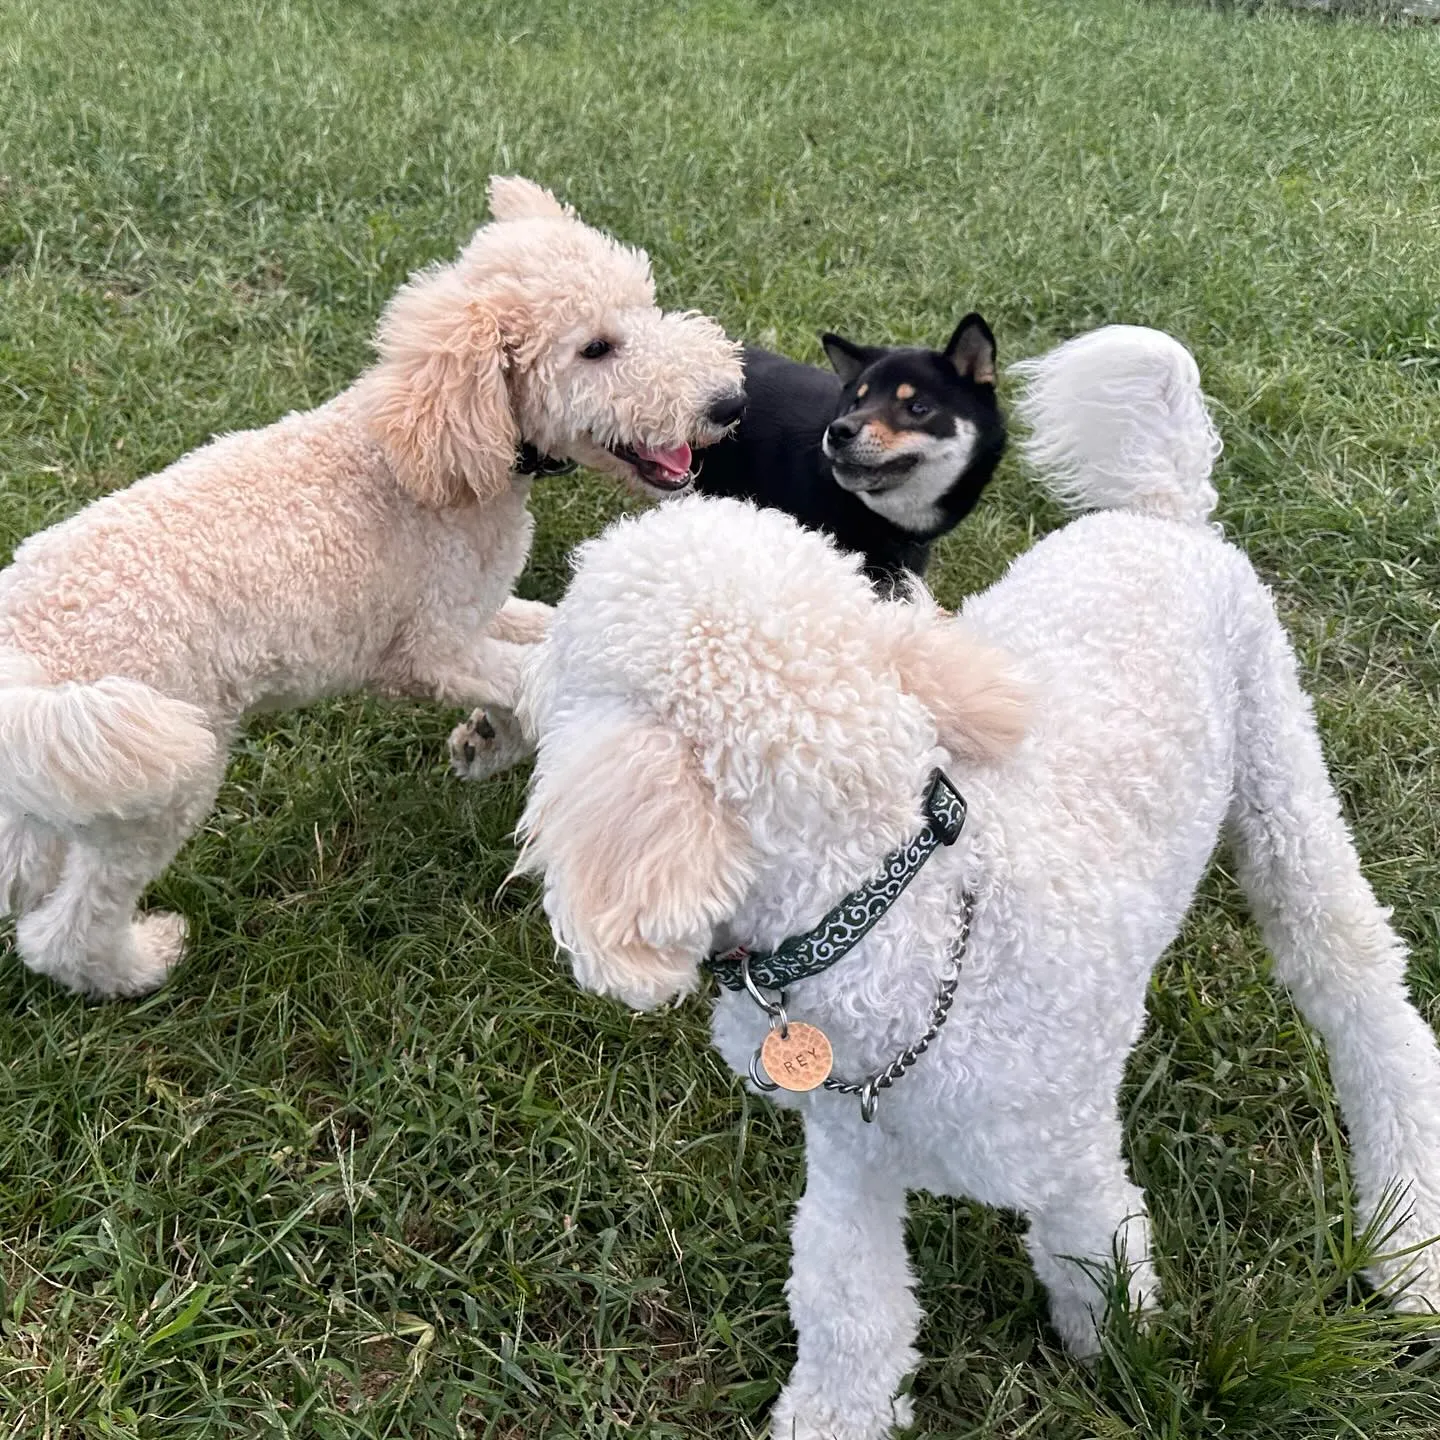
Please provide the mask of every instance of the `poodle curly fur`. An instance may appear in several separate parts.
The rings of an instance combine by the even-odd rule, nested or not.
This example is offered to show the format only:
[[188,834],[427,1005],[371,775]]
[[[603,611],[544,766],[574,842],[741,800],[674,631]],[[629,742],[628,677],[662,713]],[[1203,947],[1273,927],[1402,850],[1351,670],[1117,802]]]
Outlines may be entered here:
[[[1132,1304],[1145,1308],[1159,1293],[1144,1196],[1125,1172],[1117,1092],[1156,960],[1175,937],[1222,831],[1283,982],[1322,1035],[1350,1136],[1360,1201],[1368,1214],[1399,1184],[1407,1210],[1372,1276],[1405,1309],[1440,1305],[1440,1262],[1428,1243],[1440,1232],[1440,1053],[1405,989],[1405,950],[1361,874],[1286,635],[1250,562],[1209,525],[1216,440],[1189,352],[1157,332],[1114,326],[1024,366],[1033,454],[1072,503],[1102,507],[1042,541],[952,621],[920,593],[912,605],[878,602],[854,562],[778,513],[693,497],[617,525],[579,551],[576,578],[522,681],[521,713],[539,739],[520,868],[544,874],[544,905],[581,985],[644,1008],[693,989],[705,954],[738,943],[767,948],[810,927],[921,825],[920,798],[931,766],[944,766],[970,802],[962,839],[932,859],[885,918],[839,965],[790,989],[787,1010],[830,1034],[839,1076],[861,1080],[923,1032],[967,889],[977,897],[970,951],[947,1027],[864,1125],[853,1100],[822,1091],[774,1097],[805,1117],[807,1184],[794,1220],[789,1300],[799,1355],[771,1422],[786,1440],[876,1440],[910,1417],[896,1390],[913,1365],[920,1317],[902,1230],[908,1188],[963,1195],[1026,1213],[1028,1246],[1058,1333],[1075,1353],[1094,1354],[1104,1303],[1094,1268],[1122,1258]],[[745,994],[720,993],[713,1019],[716,1046],[742,1076],[769,1022]]]
[[[525,648],[543,636],[549,607],[508,597],[530,549],[529,480],[511,472],[522,441],[636,483],[644,478],[634,461],[656,453],[682,471],[689,447],[720,438],[709,409],[742,388],[738,349],[709,318],[659,310],[646,256],[587,226],[545,190],[519,177],[493,178],[491,213],[455,262],[420,272],[391,299],[377,330],[378,363],[336,399],[258,430],[223,437],[25,542],[0,577],[0,913],[18,911],[17,946],[26,965],[96,997],[140,994],[161,984],[182,950],[183,924],[176,916],[134,916],[137,897],[211,808],[233,732],[244,715],[356,690],[508,708]],[[596,338],[611,348],[597,359],[579,353]],[[505,725],[497,732],[514,752],[519,733]]]

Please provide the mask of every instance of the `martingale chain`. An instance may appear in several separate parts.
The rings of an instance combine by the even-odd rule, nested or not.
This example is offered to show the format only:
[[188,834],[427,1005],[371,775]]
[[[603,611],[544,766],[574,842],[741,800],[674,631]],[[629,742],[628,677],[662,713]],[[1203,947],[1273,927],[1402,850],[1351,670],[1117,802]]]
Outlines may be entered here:
[[926,1031],[885,1065],[860,1082],[845,1081],[831,1076],[832,1052],[829,1040],[818,1028],[788,1019],[783,989],[773,1001],[765,995],[750,974],[748,960],[741,963],[745,989],[770,1018],[770,1032],[750,1060],[750,1080],[762,1091],[788,1090],[801,1093],[821,1086],[835,1093],[859,1096],[861,1118],[868,1124],[875,1119],[880,1091],[889,1088],[919,1061],[948,1019],[968,948],[975,907],[973,893],[963,892],[960,928],[951,944]]
[[949,950],[927,1030],[881,1069],[858,1083],[832,1078],[833,1052],[829,1039],[817,1026],[790,1020],[785,1007],[786,986],[822,973],[849,952],[885,914],[938,847],[956,843],[968,814],[964,798],[939,768],[931,771],[922,804],[927,818],[924,830],[885,859],[880,874],[846,896],[812,931],[785,939],[773,952],[753,952],[742,946],[711,957],[706,964],[726,988],[745,991],[770,1018],[769,1032],[751,1057],[749,1072],[754,1085],[764,1091],[785,1090],[804,1093],[822,1086],[837,1093],[859,1095],[862,1120],[873,1121],[880,1090],[889,1088],[919,1060],[948,1018],[969,942],[975,902],[971,892],[963,892],[960,928]]
[[846,1082],[828,1075],[823,1082],[824,1088],[842,1094],[859,1096],[862,1120],[872,1122],[878,1106],[878,1091],[888,1088],[914,1065],[936,1037],[948,1018],[968,948],[975,902],[972,893],[963,893],[961,927],[950,950],[926,1031],[885,1066],[861,1082]]

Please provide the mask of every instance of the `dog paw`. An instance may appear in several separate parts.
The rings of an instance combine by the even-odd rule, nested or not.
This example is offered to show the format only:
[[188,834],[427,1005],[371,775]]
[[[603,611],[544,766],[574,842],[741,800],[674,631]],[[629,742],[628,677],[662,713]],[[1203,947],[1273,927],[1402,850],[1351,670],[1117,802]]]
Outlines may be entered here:
[[518,721],[512,712],[498,708],[481,709],[475,711],[451,732],[448,743],[452,769],[461,779],[482,780],[514,765],[528,755],[529,748]]
[[73,911],[55,911],[48,904],[21,916],[16,929],[17,947],[26,966],[78,994],[97,1000],[132,998],[145,995],[161,987],[183,954],[187,924],[179,914],[157,912],[138,916],[119,926],[75,935]]
[[132,995],[146,994],[160,987],[183,955],[187,926],[183,915],[167,912],[156,912],[136,917],[131,926],[133,962],[123,980],[125,988],[117,993]]
[[183,955],[187,929],[184,917],[168,912],[154,912],[136,917],[130,924],[125,944],[103,970],[90,968],[83,989],[96,998],[109,999],[138,998],[161,988]]
[[847,1406],[833,1395],[825,1397],[792,1395],[787,1392],[780,1396],[771,1414],[771,1440],[887,1440],[899,1430],[906,1430],[913,1422],[913,1405],[908,1396],[895,1397],[883,1411],[870,1412],[867,1405]]

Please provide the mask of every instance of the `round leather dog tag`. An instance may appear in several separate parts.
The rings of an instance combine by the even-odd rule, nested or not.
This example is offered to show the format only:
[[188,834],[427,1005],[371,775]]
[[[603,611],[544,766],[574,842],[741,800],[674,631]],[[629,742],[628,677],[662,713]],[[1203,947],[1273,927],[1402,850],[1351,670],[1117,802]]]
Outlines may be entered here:
[[775,1084],[789,1091],[804,1092],[820,1086],[831,1072],[833,1061],[832,1048],[827,1036],[817,1027],[801,1022],[790,1022],[786,1034],[777,1028],[768,1033],[762,1045],[761,1058],[765,1071]]

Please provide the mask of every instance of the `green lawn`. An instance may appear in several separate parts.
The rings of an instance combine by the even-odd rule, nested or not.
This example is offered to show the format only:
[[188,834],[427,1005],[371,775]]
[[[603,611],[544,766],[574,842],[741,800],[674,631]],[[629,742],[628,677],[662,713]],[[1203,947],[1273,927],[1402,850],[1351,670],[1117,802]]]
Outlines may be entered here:
[[[1440,559],[1440,37],[1433,31],[1117,0],[708,0],[210,2],[0,0],[0,554],[24,535],[223,431],[316,403],[357,374],[382,300],[416,265],[451,253],[479,220],[491,170],[532,174],[653,256],[665,300],[715,312],[733,332],[817,359],[816,331],[937,342],[972,305],[986,313],[1008,360],[1110,319],[1160,325],[1194,347],[1225,434],[1222,518],[1274,585],[1298,645],[1368,872],[1413,946],[1416,996],[1440,1019],[1440,612],[1433,587]],[[27,975],[0,939],[0,1433],[6,1436],[731,1437],[756,1434],[794,1352],[783,1304],[788,1217],[802,1180],[798,1130],[743,1093],[706,1047],[706,1004],[639,1018],[576,991],[558,966],[529,882],[502,891],[524,776],[462,788],[441,763],[451,713],[353,701],[251,726],[213,819],[152,895],[192,919],[193,953],[170,986],[143,1004],[88,1006]],[[1123,1335],[1093,1371],[1059,1352],[1011,1215],[917,1198],[912,1229],[928,1317],[916,1390],[924,1433],[948,1437],[1435,1436],[1440,1430],[1435,1354],[1365,1298],[1324,1058],[1266,976],[1256,935],[1219,870],[1182,942],[1161,968],[1125,1098],[1132,1168],[1151,1195],[1168,1306],[1151,1336]],[[935,584],[946,602],[986,583],[1057,517],[1011,464],[980,512],[942,548]],[[522,593],[555,599],[567,549],[623,503],[604,482],[567,477],[537,487],[538,545]]]

